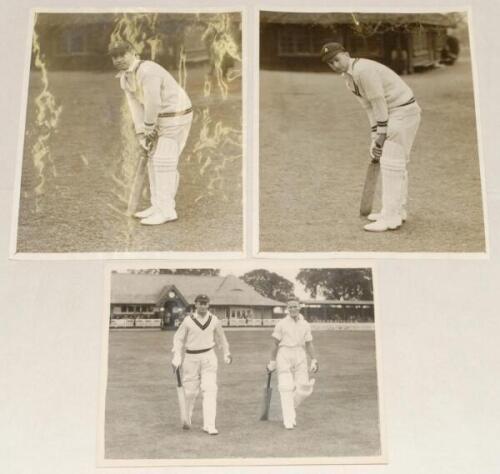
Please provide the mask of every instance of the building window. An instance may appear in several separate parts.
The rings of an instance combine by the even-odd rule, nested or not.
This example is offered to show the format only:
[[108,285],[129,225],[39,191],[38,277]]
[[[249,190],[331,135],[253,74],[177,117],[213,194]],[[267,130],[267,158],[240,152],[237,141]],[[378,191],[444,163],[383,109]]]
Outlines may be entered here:
[[75,55],[84,54],[87,52],[85,32],[79,29],[71,29],[63,32],[57,45],[57,50],[59,55]]
[[309,27],[297,26],[288,26],[288,25],[278,31],[278,52],[279,56],[318,56],[318,51],[315,50],[314,45],[312,31]]
[[249,308],[231,308],[230,311],[230,318],[233,319],[250,319],[254,317],[253,309]]

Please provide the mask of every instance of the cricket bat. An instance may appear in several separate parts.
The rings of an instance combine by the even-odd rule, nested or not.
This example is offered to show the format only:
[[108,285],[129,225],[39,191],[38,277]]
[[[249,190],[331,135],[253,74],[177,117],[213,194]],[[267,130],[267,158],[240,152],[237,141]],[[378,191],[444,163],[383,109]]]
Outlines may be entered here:
[[177,394],[180,412],[180,416],[182,424],[183,429],[189,429],[190,425],[187,414],[185,394],[184,391],[184,386],[183,388],[179,367],[175,371],[177,386]]
[[369,215],[372,211],[373,204],[376,187],[378,179],[380,172],[380,164],[378,159],[372,159],[368,167],[362,195],[361,199],[360,210],[360,215],[365,216]]
[[264,390],[264,394],[262,410],[260,418],[260,421],[266,421],[269,419],[269,415],[271,399],[272,394],[271,381],[272,372],[268,371],[266,388]]
[[131,216],[136,212],[141,196],[144,185],[147,163],[149,158],[149,154],[145,149],[141,153],[136,167],[134,179],[129,197],[128,205],[127,210],[127,215]]

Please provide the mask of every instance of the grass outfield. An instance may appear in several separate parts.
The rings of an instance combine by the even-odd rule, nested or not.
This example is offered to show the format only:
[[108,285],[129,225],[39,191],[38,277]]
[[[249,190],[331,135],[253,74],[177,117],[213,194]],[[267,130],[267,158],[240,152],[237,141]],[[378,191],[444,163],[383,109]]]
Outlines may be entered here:
[[270,347],[270,330],[226,331],[234,359],[232,366],[224,365],[219,354],[218,384],[219,388],[217,424],[220,436],[209,436],[201,430],[201,395],[197,401],[191,431],[183,431],[180,426],[174,376],[170,367],[172,332],[129,330],[111,331],[109,339],[109,365],[105,421],[105,459],[179,459],[295,457],[317,457],[374,456],[380,454],[380,440],[374,331],[322,331],[313,333],[320,366],[313,394],[299,408],[297,416],[298,427],[292,431],[285,430],[280,420],[279,395],[274,386],[270,422],[258,421],[266,375],[265,370]]
[[[203,81],[205,68],[188,69],[187,90],[193,102],[194,111],[193,122],[188,140],[179,162],[180,182],[176,200],[179,220],[161,226],[143,226],[136,220],[125,215],[131,184],[132,179],[126,181],[126,186],[120,186],[114,178],[122,163],[121,112],[124,96],[113,71],[101,72],[63,71],[49,72],[49,89],[62,109],[56,131],[49,142],[56,177],[52,173],[52,167],[46,158],[44,172],[45,184],[41,195],[36,199],[34,191],[41,181],[34,164],[32,149],[41,131],[35,124],[36,110],[34,99],[41,90],[40,74],[36,72],[30,76],[18,233],[17,252],[102,252],[125,251],[241,251],[243,238],[242,215],[241,80],[232,81],[227,99],[222,101],[217,91],[209,98],[203,97]],[[198,162],[195,150],[202,130],[202,111],[206,106],[210,111],[209,135],[213,138],[216,123],[222,124],[221,132],[230,128],[235,131],[225,134],[220,142],[212,141],[201,151],[202,163]],[[149,207],[147,193],[144,194],[140,208]],[[130,171],[133,177],[135,167]]]
[[368,162],[370,131],[366,115],[354,96],[347,91],[343,79],[331,73],[300,73],[261,71],[260,132],[260,250],[268,252],[322,251],[479,252],[486,250],[475,116],[470,60],[464,57],[454,66],[403,77],[413,90],[422,110],[422,122],[416,138],[409,167],[409,219],[401,229],[388,233],[369,233],[362,229],[367,220],[359,217],[359,205]]

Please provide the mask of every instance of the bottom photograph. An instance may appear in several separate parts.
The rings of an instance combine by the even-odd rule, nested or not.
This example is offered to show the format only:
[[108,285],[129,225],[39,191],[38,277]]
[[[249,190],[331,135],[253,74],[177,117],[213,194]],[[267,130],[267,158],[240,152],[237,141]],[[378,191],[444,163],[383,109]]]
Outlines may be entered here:
[[316,268],[274,264],[250,267],[240,262],[222,262],[214,268],[189,268],[113,266],[106,270],[106,299],[104,321],[98,464],[105,466],[348,464],[372,464],[385,462],[380,378],[377,371],[377,308],[373,269],[369,266]]

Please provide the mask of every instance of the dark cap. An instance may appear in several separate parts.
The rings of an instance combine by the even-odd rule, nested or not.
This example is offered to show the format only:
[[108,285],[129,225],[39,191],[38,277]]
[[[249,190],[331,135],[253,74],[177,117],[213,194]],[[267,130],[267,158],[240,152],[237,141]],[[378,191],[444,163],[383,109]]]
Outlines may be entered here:
[[196,302],[194,303],[209,303],[210,300],[208,296],[204,294],[200,294],[198,295],[197,295],[194,301]]
[[120,56],[124,54],[129,51],[134,51],[134,48],[132,44],[127,41],[122,40],[111,42],[108,48],[108,54],[111,56]]
[[327,62],[334,58],[337,54],[342,52],[346,52],[346,51],[342,44],[335,42],[329,42],[331,43],[327,43],[322,47],[320,55],[323,62]]

